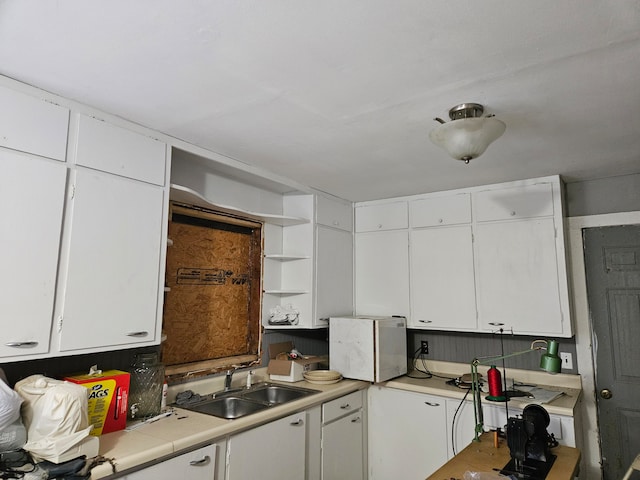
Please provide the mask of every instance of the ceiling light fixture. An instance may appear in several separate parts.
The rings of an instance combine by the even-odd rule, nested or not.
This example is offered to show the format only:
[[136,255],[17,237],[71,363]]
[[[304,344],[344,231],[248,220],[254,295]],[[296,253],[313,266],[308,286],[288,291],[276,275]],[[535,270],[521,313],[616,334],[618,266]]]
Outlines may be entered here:
[[441,124],[430,132],[429,136],[432,142],[445,149],[450,156],[467,164],[473,159],[481,155],[491,143],[502,135],[506,128],[506,124],[490,115],[483,118],[484,106],[476,103],[464,103],[450,109],[449,114],[451,121],[447,123],[438,117],[434,119]]

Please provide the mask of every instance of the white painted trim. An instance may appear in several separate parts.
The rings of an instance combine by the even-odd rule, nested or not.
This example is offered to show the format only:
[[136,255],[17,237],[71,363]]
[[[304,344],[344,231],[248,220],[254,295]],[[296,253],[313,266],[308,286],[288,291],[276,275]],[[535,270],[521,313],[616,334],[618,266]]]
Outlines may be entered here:
[[586,228],[635,224],[640,224],[640,211],[577,217],[569,217],[568,221],[570,277],[572,284],[576,349],[579,372],[582,379],[583,396],[580,411],[580,422],[582,426],[582,461],[580,478],[592,479],[601,478],[599,434],[596,404],[594,354],[592,342],[592,327],[587,298],[587,294],[583,247],[582,230]]

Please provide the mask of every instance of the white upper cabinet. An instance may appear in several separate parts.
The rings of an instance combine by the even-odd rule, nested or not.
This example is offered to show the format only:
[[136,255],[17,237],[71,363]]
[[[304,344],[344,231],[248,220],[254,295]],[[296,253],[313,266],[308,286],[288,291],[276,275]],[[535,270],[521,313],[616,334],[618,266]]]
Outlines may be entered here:
[[389,231],[360,233],[355,237],[355,270],[356,274],[355,307],[356,315],[366,315],[389,316],[395,315],[409,317],[409,259],[408,232],[404,230],[393,230]]
[[79,114],[76,150],[76,163],[83,166],[126,177],[162,186],[165,185],[165,155],[166,144],[133,131]]
[[406,201],[392,201],[394,202],[361,205],[356,207],[355,219],[356,233],[365,232],[400,229],[406,229],[408,226],[408,209]]
[[60,349],[64,351],[127,345],[159,343],[159,291],[161,284],[162,247],[164,190],[156,186],[100,172],[79,168],[73,183],[70,236],[62,312],[62,328],[60,336]]
[[409,202],[410,226],[414,228],[421,227],[443,226],[450,225],[471,223],[471,205],[470,194],[466,193],[453,195],[428,197]]
[[65,161],[69,120],[69,110],[65,108],[46,101],[0,85],[0,146],[58,160]]
[[11,357],[22,357],[26,360],[31,355],[48,353],[54,302],[67,169],[63,163],[0,149],[0,200],[5,207],[0,230],[2,245],[0,256],[3,272],[0,278],[0,310],[2,314],[2,340],[0,344],[0,356],[12,361]]
[[[566,260],[561,182],[557,176],[508,183],[365,203],[356,205],[356,242],[356,313],[371,315],[400,314],[403,302],[412,305],[407,325],[412,328],[487,332],[502,329],[519,334],[571,337],[572,333]],[[409,207],[408,224],[405,208]]]
[[[283,196],[283,213],[291,216],[310,219],[308,223],[289,225],[265,225],[265,249],[263,311],[263,325],[267,328],[316,328],[327,327],[330,315],[350,315],[353,311],[353,263],[352,204],[309,194]],[[298,313],[292,322],[274,317],[272,313],[282,309]]]
[[353,231],[353,205],[348,202],[344,202],[328,198],[318,194],[316,197],[316,206],[317,210],[316,219],[317,224],[326,226],[351,232]]
[[546,182],[505,188],[494,188],[478,192],[473,194],[473,201],[476,221],[480,222],[548,216],[554,215],[554,200],[552,183]]
[[411,306],[411,315],[407,325],[412,328],[428,328],[448,330],[475,330],[477,326],[472,231],[470,225],[459,225],[448,227],[411,230],[410,270]]

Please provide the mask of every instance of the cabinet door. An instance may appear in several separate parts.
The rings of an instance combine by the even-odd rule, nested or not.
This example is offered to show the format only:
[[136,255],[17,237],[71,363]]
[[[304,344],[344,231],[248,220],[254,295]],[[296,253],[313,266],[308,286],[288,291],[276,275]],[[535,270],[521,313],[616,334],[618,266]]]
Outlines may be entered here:
[[317,206],[316,221],[318,224],[340,229],[351,232],[353,229],[353,204],[346,202],[342,202],[322,196],[317,196],[316,205]]
[[59,345],[62,351],[79,349],[154,342],[159,334],[158,306],[161,266],[162,230],[164,193],[162,188],[116,176],[79,168],[75,178],[71,228],[63,311],[63,325]]
[[227,480],[236,480],[259,479],[266,480],[305,479],[305,413],[301,412],[272,422],[230,437],[228,444]]
[[328,322],[328,318],[332,316],[349,315],[353,314],[353,237],[351,233],[343,230],[339,230],[317,225],[316,287],[316,322]]
[[411,317],[409,325],[414,328],[432,328],[452,330],[475,330],[477,326],[474,271],[473,266],[473,246],[471,225],[414,230],[411,233],[411,258],[410,262],[411,278]]
[[475,421],[474,408],[470,392],[466,400],[446,399],[447,419],[447,451],[448,459],[450,459],[462,450],[474,440],[475,436]]
[[372,386],[368,390],[369,478],[373,480],[385,480],[397,478],[400,472],[403,478],[412,479],[426,478],[447,461],[447,448],[445,437],[447,433],[445,404],[443,399],[438,397],[388,388]]
[[132,131],[80,114],[78,125],[79,130],[76,151],[76,163],[88,167],[126,177],[160,185],[165,185],[165,144],[161,142]]
[[13,149],[59,160],[64,162],[66,156],[67,138],[69,119],[69,110],[54,104],[8,88],[0,86],[0,136],[0,145]]
[[409,316],[409,270],[408,247],[408,232],[404,230],[356,234],[355,260],[356,290],[355,296],[356,314],[386,316],[392,315]]
[[5,207],[0,230],[2,241],[0,256],[3,273],[0,277],[0,310],[2,314],[2,341],[0,345],[0,357],[6,357],[44,353],[48,352],[55,293],[66,178],[66,167],[60,162],[49,161],[0,149],[0,163],[2,170],[0,177],[0,200]]
[[550,217],[509,222],[478,224],[475,231],[478,306],[481,328],[494,331],[499,328],[509,329],[513,328],[514,333],[535,335],[546,334],[562,334],[564,318],[568,322],[568,313],[564,315],[561,306],[554,220]]
[[347,416],[323,426],[322,431],[322,480],[362,480],[364,476],[363,416],[362,411],[358,410]]
[[357,206],[355,210],[355,232],[366,232],[399,229],[404,229],[408,227],[408,206],[406,201]]
[[169,479],[194,480],[212,480],[215,478],[216,450],[216,445],[211,445],[186,453],[144,469],[122,477],[127,480],[146,480]]

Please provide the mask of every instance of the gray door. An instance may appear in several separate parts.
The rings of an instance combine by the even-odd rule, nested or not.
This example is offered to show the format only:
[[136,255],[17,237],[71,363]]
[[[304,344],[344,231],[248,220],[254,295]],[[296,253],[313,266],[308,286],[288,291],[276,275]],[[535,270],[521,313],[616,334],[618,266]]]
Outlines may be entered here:
[[597,405],[603,463],[603,479],[608,480],[620,479],[640,450],[640,225],[587,228],[583,231],[588,298],[594,337]]

